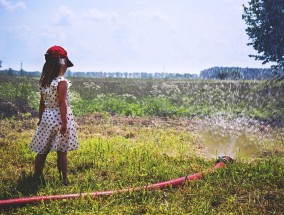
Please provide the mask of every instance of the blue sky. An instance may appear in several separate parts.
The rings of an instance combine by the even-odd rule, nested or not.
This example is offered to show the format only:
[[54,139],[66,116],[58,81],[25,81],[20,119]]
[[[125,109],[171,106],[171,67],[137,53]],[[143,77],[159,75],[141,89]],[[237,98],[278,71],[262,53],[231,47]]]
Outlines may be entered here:
[[41,71],[44,60],[44,54],[48,48],[54,45],[60,45],[66,49],[70,59],[75,65],[70,71],[141,72],[165,72],[198,74],[201,70],[216,66],[266,68],[270,65],[262,65],[260,61],[256,61],[247,55],[257,53],[253,48],[246,45],[249,41],[245,31],[246,26],[241,17],[243,12],[242,5],[248,2],[244,0],[118,0],[105,0],[57,1],[53,0],[45,1],[23,1],[0,0],[0,24],[1,28],[0,41],[0,58],[3,62],[2,69],[9,68],[19,70],[22,61],[23,68],[28,71]]

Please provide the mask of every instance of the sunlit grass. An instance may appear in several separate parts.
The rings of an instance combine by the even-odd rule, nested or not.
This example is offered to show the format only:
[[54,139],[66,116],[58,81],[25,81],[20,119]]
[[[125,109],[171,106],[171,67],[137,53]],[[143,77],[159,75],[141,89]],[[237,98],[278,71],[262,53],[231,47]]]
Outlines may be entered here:
[[[80,146],[79,150],[68,153],[70,186],[61,186],[56,165],[56,153],[49,153],[44,171],[45,185],[36,184],[32,179],[33,165],[35,154],[29,150],[29,144],[36,127],[37,119],[31,117],[30,113],[20,113],[15,117],[0,120],[0,199],[6,199],[26,196],[64,194],[112,190],[140,186],[181,177],[206,170],[214,166],[218,155],[217,148],[227,144],[230,148],[220,150],[226,154],[233,146],[227,143],[235,142],[236,147],[254,146],[255,153],[247,152],[247,157],[242,157],[240,152],[234,156],[237,162],[204,176],[202,180],[191,182],[185,186],[174,189],[169,188],[164,190],[148,191],[143,190],[94,199],[89,196],[72,200],[66,200],[27,205],[19,208],[7,208],[0,213],[7,214],[178,214],[283,214],[284,189],[283,185],[284,171],[284,132],[281,122],[283,123],[283,81],[274,86],[265,86],[264,82],[246,81],[207,81],[135,80],[113,79],[78,79],[72,80],[71,101],[76,118]],[[22,78],[13,79],[9,76],[7,80],[2,79],[0,91],[1,99],[14,102],[22,99],[34,109],[38,106],[37,80]],[[215,117],[211,118],[213,123],[205,124],[206,117],[222,113],[231,119],[218,128]],[[234,124],[239,118],[253,127],[246,127],[241,123]],[[244,134],[236,133],[239,126]]]
[[[194,128],[195,122],[182,119],[173,120],[162,120],[158,118],[128,118],[97,115],[90,115],[85,117],[77,118],[80,149],[69,153],[69,177],[72,184],[68,186],[61,186],[56,167],[56,153],[49,154],[44,172],[46,182],[45,186],[34,187],[30,180],[33,169],[33,161],[35,154],[29,150],[28,146],[36,126],[36,119],[30,118],[22,120],[1,120],[1,134],[0,149],[1,181],[0,198],[5,199],[26,196],[63,194],[112,190],[145,185],[181,177],[209,169],[214,165],[214,160],[207,159],[202,152],[203,148],[199,144],[200,139]],[[265,136],[263,143],[263,153],[250,162],[240,159],[235,164],[229,165],[211,174],[205,175],[202,180],[192,182],[188,185],[179,188],[154,191],[141,191],[118,194],[108,197],[101,197],[94,199],[90,197],[28,205],[24,207],[3,210],[3,213],[36,214],[41,213],[64,214],[72,213],[123,214],[138,214],[142,213],[155,214],[202,214],[206,213],[213,214],[241,213],[248,214],[275,212],[281,212],[283,208],[282,204],[284,195],[283,180],[284,174],[283,143],[281,134],[271,132]]]
[[[273,84],[264,81],[222,80],[167,80],[133,79],[116,79],[78,78],[71,78],[73,84],[70,89],[72,110],[76,116],[81,116],[88,113],[103,112],[116,114],[124,116],[134,116],[185,117],[202,117],[213,116],[218,112],[224,112],[236,116],[244,116],[275,124],[283,122],[284,108],[283,110],[284,81],[280,81]],[[23,77],[3,76],[0,82],[0,102],[11,102],[23,104],[33,109],[37,109],[39,99],[39,95],[37,87],[38,79],[34,78]]]

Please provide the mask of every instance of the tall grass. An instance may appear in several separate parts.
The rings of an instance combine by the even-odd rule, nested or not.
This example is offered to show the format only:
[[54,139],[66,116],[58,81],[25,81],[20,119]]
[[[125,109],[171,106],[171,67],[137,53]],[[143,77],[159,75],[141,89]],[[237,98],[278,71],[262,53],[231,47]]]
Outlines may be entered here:
[[228,113],[234,116],[245,116],[267,121],[272,121],[283,120],[283,102],[280,98],[284,95],[284,84],[279,82],[277,86],[266,86],[265,82],[245,81],[173,81],[167,80],[159,81],[131,80],[79,79],[74,79],[74,91],[75,97],[72,101],[75,114],[79,115],[87,113],[98,112],[104,111],[126,116],[180,116],[191,117],[195,116],[199,117],[212,116],[220,112]]
[[[155,80],[123,79],[102,79],[72,78],[73,84],[71,88],[71,102],[74,114],[78,116],[89,113],[100,112],[106,112],[126,116],[133,116],[192,117],[198,117],[213,116],[218,113],[222,112],[236,116],[243,116],[250,117],[269,122],[283,122],[284,111],[283,106],[284,86],[284,82],[279,82],[273,85],[267,85],[262,81],[233,81],[187,80],[189,81]],[[0,95],[2,100],[13,101],[23,100],[33,109],[37,109],[39,97],[37,86],[38,79],[18,77],[15,79],[5,77],[6,81],[0,83]]]

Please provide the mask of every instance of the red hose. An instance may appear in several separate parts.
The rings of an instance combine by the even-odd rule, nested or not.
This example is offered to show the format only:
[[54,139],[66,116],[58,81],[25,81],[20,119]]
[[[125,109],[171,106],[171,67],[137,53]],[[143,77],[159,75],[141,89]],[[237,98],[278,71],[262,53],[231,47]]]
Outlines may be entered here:
[[4,200],[0,200],[0,207],[4,207],[11,206],[20,205],[45,201],[56,200],[69,199],[73,199],[86,196],[90,196],[94,197],[111,195],[117,193],[123,193],[131,191],[135,191],[144,189],[145,190],[162,189],[168,187],[176,187],[181,185],[186,181],[190,181],[194,180],[201,179],[205,173],[209,173],[213,172],[217,169],[223,167],[226,163],[222,161],[218,163],[213,167],[206,172],[202,172],[194,174],[184,177],[164,182],[162,182],[145,186],[139,187],[129,188],[117,190],[94,192],[87,193],[67,194],[60,195],[40,196],[27,197],[11,199]]

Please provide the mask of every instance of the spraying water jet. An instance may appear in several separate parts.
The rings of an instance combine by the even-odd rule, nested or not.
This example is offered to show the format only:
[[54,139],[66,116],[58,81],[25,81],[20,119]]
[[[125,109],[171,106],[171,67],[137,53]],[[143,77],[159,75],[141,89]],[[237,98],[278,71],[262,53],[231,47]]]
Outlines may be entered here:
[[260,152],[261,148],[259,147],[261,138],[263,134],[259,130],[259,122],[255,120],[249,118],[243,117],[232,117],[224,115],[217,115],[214,117],[205,119],[200,123],[199,128],[199,133],[202,144],[207,150],[210,155],[214,157],[224,154],[234,158],[236,156],[248,159],[251,159]]
[[206,171],[197,173],[187,176],[167,181],[149,185],[131,188],[127,188],[118,190],[100,191],[93,192],[87,193],[65,194],[59,195],[39,196],[27,197],[11,199],[4,200],[0,200],[0,208],[8,207],[17,206],[34,203],[59,200],[68,199],[74,199],[87,196],[90,196],[94,198],[112,195],[142,190],[154,190],[167,188],[176,187],[183,185],[187,182],[200,179],[206,174],[211,173],[227,164],[233,163],[234,159],[228,156],[220,156],[216,162],[216,165],[210,169]]

